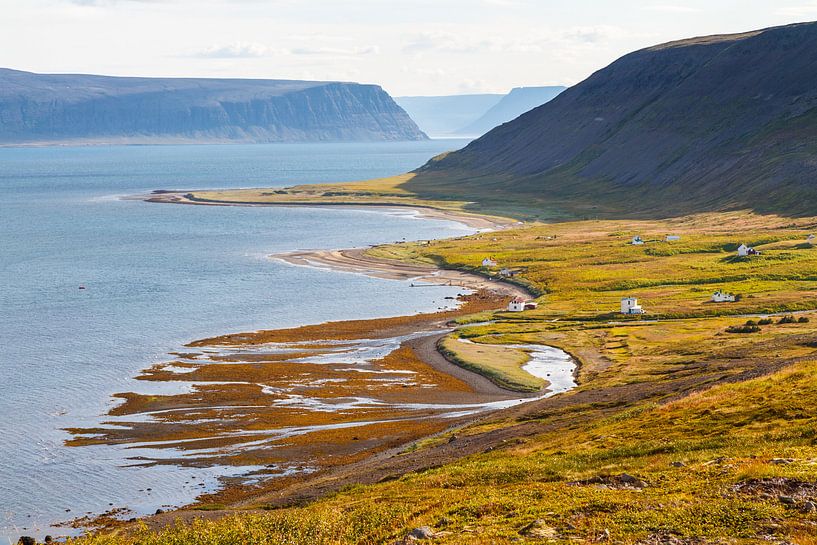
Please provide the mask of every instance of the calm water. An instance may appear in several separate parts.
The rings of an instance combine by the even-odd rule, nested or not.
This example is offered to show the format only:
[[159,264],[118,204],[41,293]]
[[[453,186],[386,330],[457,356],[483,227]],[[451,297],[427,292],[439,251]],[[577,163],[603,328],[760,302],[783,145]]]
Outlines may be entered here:
[[108,509],[109,503],[146,513],[164,505],[178,505],[211,488],[226,469],[190,470],[128,467],[141,452],[109,447],[68,448],[61,445],[68,436],[62,427],[98,425],[111,405],[110,393],[144,388],[130,378],[190,340],[223,332],[314,323],[332,319],[375,317],[436,309],[456,288],[413,290],[405,283],[289,266],[265,258],[270,253],[297,249],[351,247],[398,240],[460,235],[468,229],[452,222],[419,220],[406,213],[336,209],[204,207],[151,204],[116,197],[161,188],[177,189],[266,186],[350,180],[390,175],[416,167],[435,154],[464,145],[463,140],[412,143],[363,144],[174,146],[0,149],[0,507],[0,537],[66,532],[47,528],[50,522]]

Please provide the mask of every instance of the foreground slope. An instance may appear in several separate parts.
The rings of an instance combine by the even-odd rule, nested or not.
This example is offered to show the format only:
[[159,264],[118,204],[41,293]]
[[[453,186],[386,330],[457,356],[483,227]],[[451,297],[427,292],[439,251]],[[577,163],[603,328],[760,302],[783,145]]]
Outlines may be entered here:
[[419,140],[427,137],[380,86],[353,83],[234,79],[131,78],[84,75],[43,75],[0,68],[0,143],[78,141],[127,142],[186,141],[322,141]]
[[[817,411],[817,336],[813,324],[817,318],[813,271],[817,250],[804,242],[816,220],[740,214],[712,214],[664,221],[592,221],[528,226],[453,240],[398,244],[373,249],[377,254],[399,259],[424,259],[467,270],[479,270],[482,256],[491,254],[542,293],[538,310],[521,313],[496,312],[458,319],[467,326],[455,333],[481,345],[537,343],[561,347],[579,359],[578,389],[498,412],[481,420],[346,466],[286,483],[253,483],[251,500],[230,504],[220,495],[205,497],[198,511],[162,514],[149,522],[154,530],[181,517],[219,519],[150,532],[123,535],[108,533],[83,541],[88,544],[136,543],[141,544],[233,543],[398,544],[415,527],[430,526],[439,544],[582,543],[619,543],[629,545],[787,544],[814,545],[817,526]],[[624,293],[638,296],[650,314],[647,319],[612,315]],[[733,332],[755,313],[799,310],[791,319],[775,315],[752,333]],[[707,301],[716,287],[743,295],[739,302],[718,305]],[[737,259],[733,246],[738,236],[762,250],[761,255]],[[627,244],[635,232],[643,235],[646,245]],[[681,240],[665,241],[664,233],[677,233]]]
[[492,131],[461,150],[431,161],[406,188],[422,193],[501,199],[563,203],[572,210],[588,213],[667,214],[692,211],[749,208],[757,210],[805,214],[817,212],[817,188],[813,181],[817,143],[817,23],[806,23],[740,34],[690,39],[648,48],[625,56],[549,102]]

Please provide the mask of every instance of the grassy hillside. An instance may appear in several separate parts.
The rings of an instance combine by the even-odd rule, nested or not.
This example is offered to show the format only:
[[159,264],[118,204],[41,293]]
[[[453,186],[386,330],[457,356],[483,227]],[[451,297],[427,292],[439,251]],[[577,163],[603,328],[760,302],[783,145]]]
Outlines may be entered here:
[[807,23],[742,34],[684,40],[642,50],[625,56],[545,104],[492,131],[463,149],[430,161],[406,187],[419,194],[502,205],[502,200],[560,208],[579,217],[645,216],[664,217],[699,211],[749,209],[764,212],[812,215],[817,212],[817,193],[812,178],[817,130],[815,82],[817,50],[817,23]]
[[[83,541],[90,545],[126,543],[150,545],[178,544],[279,543],[342,544],[397,543],[414,527],[428,525],[437,533],[433,543],[661,543],[781,543],[814,544],[817,519],[809,499],[817,492],[814,482],[815,418],[812,402],[817,396],[817,361],[807,360],[772,374],[737,384],[725,384],[666,404],[642,403],[612,415],[592,418],[577,428],[523,438],[441,468],[405,476],[390,482],[347,490],[311,505],[182,526],[157,534],[145,531],[129,536],[103,535]],[[538,415],[541,420],[555,420],[554,415]]]
[[[743,214],[717,214],[658,221],[591,221],[529,226],[446,241],[375,248],[372,253],[393,258],[433,260],[450,267],[479,270],[482,256],[492,254],[502,267],[512,267],[542,293],[539,310],[520,313],[495,312],[457,333],[486,348],[479,357],[505,362],[504,344],[541,343],[563,348],[579,360],[579,388],[553,398],[532,402],[403,448],[357,479],[362,485],[344,488],[306,505],[287,506],[285,490],[238,506],[211,506],[221,518],[155,532],[147,529],[104,534],[81,541],[87,544],[289,543],[346,544],[400,543],[413,528],[430,526],[439,544],[568,543],[612,542],[625,544],[786,543],[813,545],[817,519],[817,410],[817,311],[817,250],[804,242],[815,221]],[[615,315],[621,295],[636,295],[649,313],[641,318]],[[716,288],[743,295],[737,303],[716,304],[707,301]],[[739,241],[755,245],[762,255],[738,259],[733,251]],[[731,333],[749,320],[762,323],[753,333]],[[648,241],[644,246],[627,245],[634,233]],[[428,469],[409,473],[399,469],[415,463]],[[331,490],[331,474],[323,477],[324,490]],[[680,235],[682,240],[666,242],[666,234]],[[765,320],[756,313],[782,312]]]

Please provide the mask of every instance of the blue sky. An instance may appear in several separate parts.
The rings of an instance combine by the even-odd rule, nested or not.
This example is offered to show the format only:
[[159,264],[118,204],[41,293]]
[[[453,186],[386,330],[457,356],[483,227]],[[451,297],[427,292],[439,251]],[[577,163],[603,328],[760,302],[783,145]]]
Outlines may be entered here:
[[380,84],[394,96],[506,91],[515,86],[576,83],[627,52],[658,43],[698,35],[736,32],[776,25],[817,19],[817,0],[738,1],[606,0],[320,0],[0,0],[0,66],[40,72],[98,73],[116,75],[241,77],[359,81]]

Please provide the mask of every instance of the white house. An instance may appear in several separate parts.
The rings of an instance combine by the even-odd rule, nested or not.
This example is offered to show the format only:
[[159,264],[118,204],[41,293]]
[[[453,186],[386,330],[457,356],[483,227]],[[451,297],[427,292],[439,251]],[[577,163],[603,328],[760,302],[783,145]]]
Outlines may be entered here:
[[633,297],[626,297],[621,300],[621,313],[630,315],[635,314],[644,314],[645,311],[642,308],[638,303],[637,298]]
[[520,297],[516,297],[508,303],[508,311],[513,312],[521,312],[525,310],[526,303],[524,299]]
[[806,240],[810,245],[815,245],[815,240],[817,240],[817,236],[816,238],[814,234],[809,234]]
[[681,239],[682,238],[678,235],[667,235],[666,237],[666,241],[677,241]]
[[516,275],[516,271],[506,268],[504,268],[500,270],[499,274],[504,277],[512,277]]
[[735,295],[731,294],[719,290],[714,292],[711,298],[711,301],[716,303],[729,302],[734,302],[736,299]]
[[750,248],[744,244],[742,244],[738,247],[737,251],[737,255],[741,257],[749,256],[749,252]]
[[493,267],[497,266],[497,263],[493,258],[487,257],[483,259],[482,264],[483,267]]
[[643,239],[639,236],[638,235],[634,236],[631,242],[632,245],[643,245],[644,243]]

